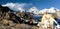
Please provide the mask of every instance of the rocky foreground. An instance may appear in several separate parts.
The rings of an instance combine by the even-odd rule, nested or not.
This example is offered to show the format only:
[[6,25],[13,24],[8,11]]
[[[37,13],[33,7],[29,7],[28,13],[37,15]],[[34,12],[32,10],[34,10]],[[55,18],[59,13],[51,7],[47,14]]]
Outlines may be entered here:
[[0,29],[38,29],[38,27],[30,25],[24,23],[18,24],[11,22],[13,21],[4,20],[2,21],[0,21]]
[[[14,12],[13,10],[11,10],[8,7],[4,7],[2,5],[0,5],[0,29],[38,29],[38,27],[36,26],[29,25],[21,22],[23,19],[30,19],[31,20],[33,17],[32,16],[24,13],[22,13],[20,14],[20,13],[16,13],[16,12]],[[23,19],[20,19],[23,18]],[[22,17],[23,16],[23,17]],[[31,21],[32,22],[32,21]]]

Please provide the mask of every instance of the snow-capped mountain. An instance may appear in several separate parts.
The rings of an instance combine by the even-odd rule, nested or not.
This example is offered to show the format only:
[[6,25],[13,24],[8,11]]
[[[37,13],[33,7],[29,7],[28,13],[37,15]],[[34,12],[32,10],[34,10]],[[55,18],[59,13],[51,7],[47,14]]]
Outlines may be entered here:
[[58,10],[59,12],[59,10],[53,7],[50,7],[52,8],[46,9],[46,8],[42,10],[39,11],[42,13],[46,13],[44,12],[52,13],[56,13]]
[[35,7],[33,7],[29,9],[28,12],[34,13],[35,14],[39,14],[41,12]]
[[42,9],[41,11],[40,9],[40,14],[44,14],[48,9]]
[[56,13],[57,10],[53,7],[52,7],[46,11],[49,13]]

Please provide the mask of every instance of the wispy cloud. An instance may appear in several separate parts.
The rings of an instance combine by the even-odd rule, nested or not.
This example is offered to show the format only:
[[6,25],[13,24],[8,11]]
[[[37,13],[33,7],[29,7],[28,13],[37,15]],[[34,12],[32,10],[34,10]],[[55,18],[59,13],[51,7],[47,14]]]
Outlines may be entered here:
[[6,6],[13,10],[18,11],[25,11],[25,7],[28,6],[32,5],[33,4],[21,3],[8,3],[4,5],[1,6]]

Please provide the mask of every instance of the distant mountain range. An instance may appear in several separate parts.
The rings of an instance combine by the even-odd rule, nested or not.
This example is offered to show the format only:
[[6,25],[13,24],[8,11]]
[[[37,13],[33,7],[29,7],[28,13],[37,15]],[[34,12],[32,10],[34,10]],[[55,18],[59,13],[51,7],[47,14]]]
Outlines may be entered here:
[[35,7],[31,7],[30,9],[23,9],[22,6],[18,5],[20,6],[16,6],[14,5],[11,4],[7,5],[2,5],[5,6],[9,7],[12,11],[14,8],[14,11],[18,11],[23,12],[21,11],[33,13],[38,15],[39,14],[44,14],[45,12],[52,13],[57,13],[55,12],[60,11],[59,9],[52,7],[48,9],[45,8],[45,9],[40,10]]
[[45,12],[50,13],[56,13],[58,11],[60,11],[60,10],[59,10],[56,8],[52,7],[48,9],[45,9],[39,10],[35,7],[33,7],[29,9],[29,12],[36,14],[44,14]]

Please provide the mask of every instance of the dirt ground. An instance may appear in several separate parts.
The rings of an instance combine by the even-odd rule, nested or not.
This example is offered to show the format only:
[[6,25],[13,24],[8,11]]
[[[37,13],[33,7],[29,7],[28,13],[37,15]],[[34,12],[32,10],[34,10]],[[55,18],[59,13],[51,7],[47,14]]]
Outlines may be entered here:
[[29,25],[27,24],[21,23],[23,24],[12,24],[14,23],[6,24],[8,23],[4,24],[0,22],[0,29],[38,29],[38,27]]

